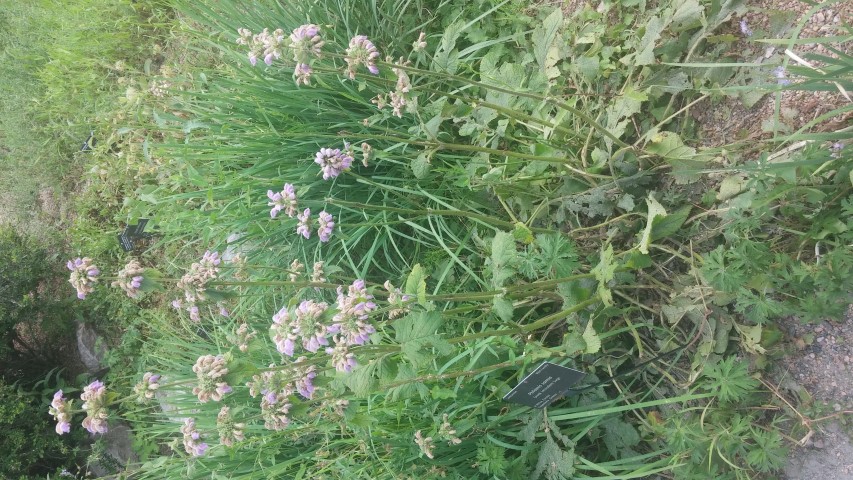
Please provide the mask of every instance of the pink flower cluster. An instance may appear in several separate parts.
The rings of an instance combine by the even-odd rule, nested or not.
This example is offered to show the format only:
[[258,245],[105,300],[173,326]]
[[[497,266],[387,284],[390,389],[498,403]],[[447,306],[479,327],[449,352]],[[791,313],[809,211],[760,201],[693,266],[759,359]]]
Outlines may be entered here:
[[379,94],[370,101],[375,104],[380,111],[390,104],[393,115],[401,118],[402,114],[403,108],[409,106],[413,108],[415,104],[414,98],[409,95],[412,87],[410,78],[403,67],[407,64],[402,58],[398,61],[400,66],[391,69],[397,75],[397,79],[395,89],[387,94]]
[[337,177],[343,172],[349,169],[353,161],[353,157],[344,152],[339,149],[322,148],[315,154],[315,163],[319,165],[323,173],[323,179],[326,180]]
[[[279,369],[267,371],[253,377],[253,381],[246,383],[250,394],[253,398],[261,394],[261,415],[265,422],[265,428],[273,430],[285,429],[290,422],[288,415],[292,405],[287,398],[294,392],[294,386],[291,378],[293,372]],[[275,368],[275,364],[271,364],[270,369]]]
[[[325,303],[319,303],[312,300],[304,300],[295,309],[283,308],[273,316],[273,323],[270,329],[270,335],[280,353],[290,357],[294,356],[297,342],[301,342],[303,349],[315,353],[323,346],[327,346],[326,353],[332,356],[332,362],[338,371],[350,372],[356,364],[354,356],[350,351],[350,346],[365,344],[376,330],[369,322],[369,316],[377,308],[373,296],[367,290],[364,280],[357,280],[344,291],[343,287],[338,287],[337,312],[333,317],[330,325],[323,321],[329,306]],[[333,335],[335,346],[329,346],[329,335]]]
[[110,285],[121,288],[130,298],[137,299],[140,294],[140,290],[144,278],[143,276],[144,270],[139,262],[134,259],[129,262],[117,273],[117,280]]
[[380,72],[376,64],[376,60],[380,55],[375,46],[365,35],[357,35],[351,39],[349,46],[346,52],[345,60],[348,65],[347,70],[347,74],[350,79],[355,79],[356,71],[358,65],[364,65],[370,73],[376,75]]
[[225,382],[221,380],[228,372],[226,361],[222,355],[205,355],[198,358],[193,368],[198,378],[198,386],[194,387],[192,391],[198,397],[199,401],[205,403],[211,400],[216,401],[220,401],[225,394],[230,393],[233,389]]
[[282,53],[281,49],[283,44],[284,36],[283,30],[277,29],[271,33],[267,27],[261,33],[253,35],[250,30],[243,28],[237,29],[239,37],[236,41],[238,44],[250,47],[248,57],[251,64],[255,66],[259,57],[262,57],[265,65],[271,65],[274,59],[279,59]]
[[293,58],[296,63],[294,71],[294,75],[297,85],[301,84],[310,85],[310,77],[313,72],[310,66],[311,58],[315,57],[319,58],[322,54],[322,46],[325,44],[320,35],[320,27],[311,23],[295,28],[290,36],[291,45],[293,52]]
[[94,291],[94,285],[97,281],[101,271],[92,263],[92,259],[88,257],[84,257],[69,261],[65,264],[71,272],[69,281],[77,292],[77,297],[81,300]]
[[270,330],[271,337],[276,344],[277,349],[282,355],[293,356],[296,343],[299,339],[304,349],[311,352],[317,352],[321,345],[328,345],[327,335],[331,332],[322,322],[324,314],[328,307],[326,303],[307,300],[300,303],[298,307],[291,312],[286,306],[272,317],[273,323]]
[[217,428],[219,435],[220,443],[229,447],[234,445],[234,443],[245,440],[245,435],[243,430],[245,429],[245,423],[235,423],[228,406],[222,406],[217,416]]
[[249,347],[249,343],[257,336],[257,332],[244,322],[239,325],[235,331],[233,337],[233,342],[241,352],[246,353]]
[[[317,231],[318,237],[321,242],[328,242],[331,238],[335,226],[334,217],[325,211],[321,211],[318,215],[318,220]],[[297,221],[298,219],[296,234],[301,235],[307,240],[311,237],[312,230],[311,211],[307,207],[301,214],[297,214]]]
[[[196,262],[191,265],[189,271],[177,282],[177,286],[184,291],[184,296],[187,303],[185,308],[189,313],[192,320],[196,322],[200,321],[199,309],[197,304],[207,299],[205,293],[208,283],[217,278],[221,261],[218,252],[206,251],[200,262]],[[184,304],[179,300],[172,301],[172,306],[177,309],[183,308]]]
[[345,295],[342,287],[338,287],[337,313],[333,318],[334,324],[328,329],[332,333],[339,333],[345,343],[353,345],[362,345],[369,340],[369,335],[377,330],[368,322],[369,314],[376,309],[377,305],[373,302],[374,297],[367,292],[365,281],[359,279],[349,286]]
[[183,434],[183,444],[186,452],[191,455],[198,457],[199,456],[203,456],[208,448],[207,444],[201,441],[201,436],[196,427],[194,418],[187,418],[184,421],[184,425],[180,428],[180,432]]
[[108,432],[108,427],[107,423],[108,413],[106,407],[106,390],[103,382],[96,380],[85,387],[80,397],[84,402],[81,407],[86,411],[87,417],[83,420],[82,425],[85,429],[91,433],[95,433],[102,434]]
[[134,386],[134,392],[137,396],[137,403],[146,403],[155,397],[156,391],[160,388],[159,381],[162,375],[146,372],[143,376],[142,380]]
[[286,183],[281,192],[273,192],[272,190],[268,190],[267,195],[270,200],[268,206],[272,207],[270,214],[271,218],[276,218],[279,212],[283,210],[288,217],[293,218],[297,213],[297,198],[294,186],[292,184]]
[[72,416],[71,411],[73,401],[64,399],[62,390],[58,390],[54,395],[49,411],[49,412],[57,422],[56,429],[57,434],[61,435],[70,432],[70,424]]
[[386,281],[383,286],[388,291],[388,303],[393,307],[389,312],[389,318],[392,319],[405,315],[409,310],[407,303],[411,298],[411,296],[407,294],[402,294],[400,288],[396,288],[388,281]]

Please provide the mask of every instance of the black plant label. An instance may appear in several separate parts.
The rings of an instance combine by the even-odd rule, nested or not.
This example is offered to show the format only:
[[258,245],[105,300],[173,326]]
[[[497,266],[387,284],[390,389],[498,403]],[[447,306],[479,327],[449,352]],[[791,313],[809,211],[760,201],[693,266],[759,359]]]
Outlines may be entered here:
[[582,372],[545,361],[529,374],[502,399],[506,401],[513,402],[536,408],[545,408],[563,395],[586,375]]

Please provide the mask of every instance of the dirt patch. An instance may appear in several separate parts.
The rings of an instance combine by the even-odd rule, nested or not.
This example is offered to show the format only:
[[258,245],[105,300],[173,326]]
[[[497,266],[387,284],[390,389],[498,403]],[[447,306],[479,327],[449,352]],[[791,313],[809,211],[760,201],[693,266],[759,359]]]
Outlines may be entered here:
[[[749,3],[748,12],[741,17],[733,18],[726,33],[736,36],[740,39],[732,48],[734,57],[727,60],[744,63],[763,64],[766,68],[759,67],[751,83],[768,85],[798,82],[798,78],[781,67],[783,60],[790,66],[805,66],[785,53],[785,47],[754,42],[756,37],[775,38],[789,38],[794,29],[788,26],[806,22],[798,38],[816,38],[850,34],[845,30],[853,15],[853,2],[842,2],[818,11],[806,20],[812,5],[796,0],[761,0]],[[706,146],[718,146],[770,137],[775,129],[780,134],[793,133],[829,111],[849,103],[848,99],[838,91],[805,91],[783,90],[778,95],[779,106],[777,115],[777,94],[768,94],[758,99],[753,91],[738,98],[728,97],[720,101],[704,100],[691,109],[690,113],[700,125],[702,143]],[[810,54],[838,56],[823,44],[794,45],[790,50],[802,59]],[[831,132],[847,126],[853,116],[849,113],[825,119],[813,131]],[[830,45],[849,54],[853,42]],[[813,67],[820,68],[823,63],[813,60],[807,60]]]
[[853,479],[853,443],[840,422],[853,410],[853,305],[843,319],[825,321],[817,324],[802,324],[794,318],[781,323],[787,334],[789,354],[780,362],[774,374],[781,392],[806,408],[813,407],[825,417],[831,417],[823,422],[812,422],[813,435],[806,437],[805,446],[793,449],[785,475],[788,480],[811,479]]

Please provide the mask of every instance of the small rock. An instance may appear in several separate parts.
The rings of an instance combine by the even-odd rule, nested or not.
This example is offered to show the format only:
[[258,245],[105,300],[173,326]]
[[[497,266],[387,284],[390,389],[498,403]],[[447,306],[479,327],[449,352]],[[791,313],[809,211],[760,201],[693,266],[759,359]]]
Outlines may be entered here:
[[833,406],[833,407],[835,411],[840,411],[841,409],[841,405],[837,403],[836,402]]
[[820,325],[816,327],[815,330],[816,333],[820,333],[823,332],[824,328],[822,325]]
[[825,448],[825,444],[822,439],[818,439],[813,442],[812,445],[814,448],[821,449]]
[[821,343],[825,341],[825,338],[823,337],[819,337],[815,340],[819,343]]
[[816,357],[817,356],[813,353],[810,353],[809,356],[810,359],[815,359]]

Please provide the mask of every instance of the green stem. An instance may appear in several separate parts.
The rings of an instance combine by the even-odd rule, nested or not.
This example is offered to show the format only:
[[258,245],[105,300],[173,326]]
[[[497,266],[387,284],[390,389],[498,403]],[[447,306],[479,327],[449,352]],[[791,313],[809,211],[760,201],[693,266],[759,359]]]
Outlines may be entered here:
[[460,343],[479,338],[520,334],[525,333],[543,328],[555,322],[563,319],[567,317],[571,314],[579,311],[591,305],[598,303],[600,299],[596,297],[580,303],[568,309],[547,316],[537,321],[517,328],[498,330],[486,331],[448,339],[448,343]]
[[[468,211],[426,208],[422,210],[416,210],[380,205],[375,205],[339,200],[327,197],[326,202],[330,204],[335,205],[366,210],[372,209],[416,216],[429,216],[433,215],[444,216],[459,216],[479,220],[492,225],[510,228],[514,228],[516,226],[511,222],[494,218],[486,215]],[[530,230],[539,233],[551,233],[552,229],[532,228]]]
[[440,76],[451,80],[463,82],[477,87],[511,95],[543,101],[568,111],[579,117],[608,138],[621,147],[634,148],[617,137],[610,132],[602,125],[589,116],[578,109],[572,106],[548,96],[518,91],[487,84],[463,77],[451,74],[430,71],[408,66],[386,63],[381,64],[393,68],[398,68],[405,71],[419,74]]

